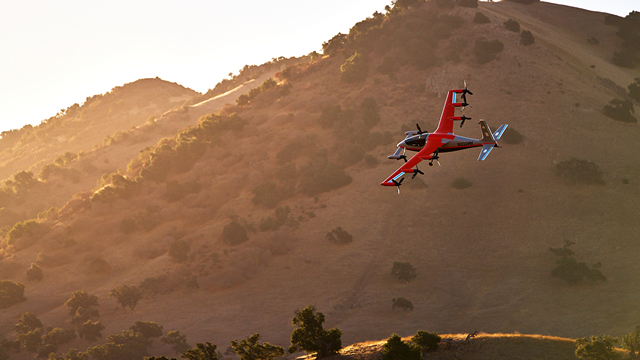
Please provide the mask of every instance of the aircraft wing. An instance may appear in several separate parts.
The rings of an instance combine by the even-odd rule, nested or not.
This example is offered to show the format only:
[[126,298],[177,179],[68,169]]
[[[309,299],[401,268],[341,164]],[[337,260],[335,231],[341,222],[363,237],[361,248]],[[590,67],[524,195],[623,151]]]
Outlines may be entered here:
[[435,152],[442,144],[442,139],[437,139],[439,140],[428,141],[423,148],[412,157],[384,181],[380,185],[387,186],[395,186],[399,179],[403,177],[405,174],[414,172],[414,167],[418,164],[423,160],[428,160],[432,158],[431,154]]

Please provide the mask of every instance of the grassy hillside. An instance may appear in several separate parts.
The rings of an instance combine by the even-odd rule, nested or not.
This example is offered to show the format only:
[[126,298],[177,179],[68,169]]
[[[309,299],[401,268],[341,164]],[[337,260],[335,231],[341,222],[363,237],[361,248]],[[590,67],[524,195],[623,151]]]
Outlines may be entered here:
[[[136,131],[146,140],[102,147],[86,154],[97,171],[74,187],[59,178],[48,181],[69,193],[53,214],[43,215],[38,227],[20,237],[4,232],[0,277],[25,284],[26,301],[2,310],[0,333],[14,339],[12,328],[23,312],[34,312],[45,325],[73,328],[64,302],[78,289],[97,295],[105,335],[128,329],[136,320],[153,321],[187,335],[189,343],[211,341],[224,351],[230,342],[259,332],[268,343],[288,345],[293,311],[312,303],[327,316],[327,326],[343,330],[343,345],[423,330],[447,333],[476,330],[488,333],[532,333],[572,338],[605,334],[617,336],[631,332],[637,324],[639,203],[638,125],[604,117],[601,109],[640,74],[639,70],[620,68],[609,62],[616,45],[615,29],[604,24],[604,15],[550,4],[480,3],[479,8],[441,9],[431,2],[419,7],[395,9],[357,24],[346,38],[337,37],[325,48],[326,56],[310,58],[273,75],[277,82],[253,81],[254,90],[233,93],[226,106],[213,115],[213,102],[175,109]],[[464,79],[474,93],[465,114],[474,118],[455,132],[472,138],[480,135],[476,120],[484,119],[494,128],[508,122],[511,132],[485,162],[476,161],[478,153],[471,150],[440,155],[441,167],[422,165],[425,176],[406,180],[400,192],[379,185],[400,163],[385,158],[395,151],[395,143],[418,122],[424,130],[435,130],[447,89],[460,88]],[[575,259],[590,266],[599,262],[607,280],[573,285],[550,275],[558,258],[548,249],[562,247],[566,240],[574,242]],[[562,348],[548,357],[570,353],[568,342],[528,337],[484,337],[477,341],[496,353],[464,353],[470,358],[516,357],[519,347]],[[584,173],[571,180],[555,175],[572,157],[592,164],[601,171],[603,184],[581,184]],[[108,293],[117,286],[143,284],[153,278],[133,311],[122,309]],[[504,50],[488,62],[473,54],[476,44],[482,40],[502,42]],[[390,274],[395,261],[412,263],[418,276],[405,283]],[[511,18],[535,36],[535,44],[522,46],[517,35],[502,24]],[[326,234],[339,226],[353,236],[353,241],[342,245],[329,241]],[[42,266],[44,280],[28,282],[26,271],[33,262]],[[414,311],[392,311],[392,298],[410,299]],[[76,339],[66,346],[83,350],[105,340],[92,344]],[[156,343],[151,353],[171,355],[170,347]],[[478,10],[491,20],[484,25],[472,22]],[[244,93],[251,98],[242,106],[235,105],[235,98]],[[452,184],[461,177],[472,186],[460,189]],[[596,36],[602,46],[586,42]]]

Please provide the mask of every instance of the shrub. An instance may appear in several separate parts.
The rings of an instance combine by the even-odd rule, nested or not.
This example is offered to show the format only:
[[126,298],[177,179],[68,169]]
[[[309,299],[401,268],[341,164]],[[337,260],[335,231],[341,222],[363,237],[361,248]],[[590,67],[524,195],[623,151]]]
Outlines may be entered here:
[[190,251],[190,246],[186,241],[178,240],[173,242],[170,246],[168,254],[175,262],[181,263],[187,261]]
[[403,342],[400,336],[394,333],[386,342],[383,347],[383,351],[382,360],[421,360],[421,350],[419,346]]
[[474,17],[473,22],[477,24],[484,24],[489,23],[491,22],[489,18],[484,14],[481,12],[476,12],[475,16]]
[[603,107],[603,113],[607,116],[612,119],[630,123],[636,123],[637,119],[633,115],[635,112],[633,104],[630,100],[612,99],[608,104]]
[[343,63],[340,68],[341,72],[341,80],[347,82],[360,82],[365,80],[367,76],[368,70],[368,65],[363,55],[356,51],[356,52]]
[[640,326],[636,326],[635,331],[623,336],[622,341],[622,345],[624,349],[629,350],[629,355],[630,359],[638,359],[640,355]]
[[507,21],[503,23],[503,24],[507,30],[512,31],[518,33],[520,32],[520,25],[517,21],[512,19],[508,19]]
[[640,62],[640,58],[636,52],[630,49],[624,49],[619,52],[614,52],[612,59],[612,63],[618,66],[631,69],[635,68]]
[[489,62],[496,58],[496,55],[504,50],[504,44],[498,40],[490,40],[477,39],[474,44],[473,52],[476,58],[476,61],[480,64],[484,64]]
[[41,267],[34,263],[32,263],[30,267],[26,272],[27,277],[29,282],[30,281],[41,281],[43,278],[43,272]]
[[520,43],[525,46],[528,46],[534,44],[535,40],[532,34],[529,30],[523,30],[520,35]]
[[417,276],[415,267],[408,262],[399,262],[395,261],[393,265],[391,272],[392,275],[399,279],[407,282]]
[[322,44],[323,54],[326,55],[333,56],[344,49],[347,41],[347,34],[338,33],[338,34]]
[[223,243],[232,246],[237,245],[248,240],[247,231],[245,225],[242,224],[238,218],[233,218],[231,222],[226,225],[223,230]]
[[98,275],[106,274],[110,272],[111,271],[111,267],[109,263],[105,260],[101,258],[95,258],[89,262],[88,269],[90,273]]
[[573,157],[571,160],[559,162],[556,166],[556,176],[562,179],[566,183],[574,186],[579,184],[592,185],[604,185],[603,174],[599,167],[595,163],[585,160],[579,160]]
[[431,333],[424,331],[418,331],[415,336],[411,337],[411,341],[421,347],[423,352],[427,352],[434,351],[438,349],[441,338],[437,333]]
[[261,220],[258,228],[262,231],[275,230],[279,229],[282,225],[288,225],[291,227],[296,227],[298,222],[289,217],[290,212],[290,208],[287,206],[283,208],[281,207],[276,208],[273,215]]
[[328,232],[326,236],[329,241],[336,244],[346,244],[352,242],[353,238],[351,234],[344,230],[340,227],[338,227],[329,232]]
[[180,333],[180,331],[169,331],[166,336],[161,338],[160,341],[165,344],[170,345],[173,350],[174,350],[176,354],[181,354],[187,351],[191,346],[187,342],[186,335]]
[[454,179],[451,184],[452,187],[459,190],[468,188],[472,186],[472,183],[468,180],[464,178],[460,177],[455,179]]
[[24,290],[25,286],[20,283],[15,283],[9,280],[0,280],[0,309],[4,309],[25,301],[27,300],[24,296]]

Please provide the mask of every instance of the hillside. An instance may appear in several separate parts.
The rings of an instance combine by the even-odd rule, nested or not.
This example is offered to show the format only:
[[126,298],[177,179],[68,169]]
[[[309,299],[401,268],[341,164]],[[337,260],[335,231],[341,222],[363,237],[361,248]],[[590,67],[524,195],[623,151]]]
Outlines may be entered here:
[[[104,335],[118,333],[139,320],[152,321],[187,335],[188,343],[212,341],[224,352],[230,341],[258,333],[269,343],[288,346],[293,312],[311,304],[326,315],[327,326],[342,329],[344,345],[388,337],[392,332],[406,336],[421,330],[443,333],[466,332],[542,334],[570,338],[607,334],[620,337],[638,326],[638,259],[640,152],[638,124],[611,120],[601,109],[639,76],[640,70],[617,67],[609,61],[619,42],[615,27],[604,25],[604,14],[550,4],[480,3],[478,8],[439,9],[431,2],[415,8],[398,8],[355,25],[343,47],[329,55],[308,58],[273,75],[279,84],[264,81],[271,73],[226,96],[178,108],[135,130],[132,139],[89,151],[80,159],[64,166],[81,168],[83,160],[98,168],[74,185],[61,177],[49,179],[20,206],[26,207],[47,192],[59,192],[56,212],[42,216],[32,233],[14,239],[4,232],[0,278],[24,283],[26,301],[2,310],[0,337],[14,338],[13,326],[23,312],[33,312],[46,325],[72,328],[65,302],[73,291],[84,290],[99,297],[100,320],[105,326]],[[506,122],[513,136],[481,163],[475,150],[441,154],[441,167],[422,164],[425,176],[406,180],[400,192],[378,185],[400,165],[385,158],[396,150],[395,144],[418,122],[424,130],[435,130],[447,89],[460,88],[464,79],[472,92],[465,114],[474,118],[454,130],[462,136],[479,137],[478,119],[485,119],[493,129]],[[549,249],[572,241],[577,261],[596,264],[608,280],[571,285],[550,275],[557,259]],[[603,185],[571,184],[556,176],[558,166],[573,158],[594,163],[602,174]],[[146,279],[155,279],[133,311],[121,308],[109,294],[112,289],[127,284],[139,285]],[[483,63],[474,56],[474,44],[481,39],[501,41],[505,49],[494,59]],[[358,50],[368,69],[359,80],[342,79],[341,68]],[[409,262],[416,268],[417,278],[402,283],[389,274],[395,261]],[[520,45],[518,35],[503,26],[511,18],[535,36],[534,45]],[[327,233],[340,226],[354,237],[352,242],[340,245],[327,241]],[[43,268],[44,280],[28,282],[26,271],[35,261]],[[222,235],[230,223],[247,230],[248,240]],[[392,298],[410,299],[414,311],[391,310]],[[371,120],[363,104],[371,97],[381,121]],[[104,336],[97,344],[76,339],[64,348],[84,349],[104,342]],[[172,355],[168,346],[156,343],[150,353]],[[456,178],[464,178],[472,185],[461,190],[451,185]],[[488,336],[477,343],[507,351]],[[491,20],[484,25],[472,22],[478,10]],[[253,95],[244,106],[233,105],[240,95]],[[465,358],[496,358],[481,353],[465,353]],[[183,249],[183,260],[169,249]],[[26,351],[11,357],[27,359]],[[598,37],[598,47],[586,42]]]

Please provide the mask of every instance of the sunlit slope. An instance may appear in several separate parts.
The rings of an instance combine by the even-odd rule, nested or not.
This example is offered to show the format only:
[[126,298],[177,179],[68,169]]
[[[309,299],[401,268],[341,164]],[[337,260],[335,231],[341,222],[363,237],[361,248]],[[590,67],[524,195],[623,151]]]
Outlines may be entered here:
[[[327,326],[343,330],[343,344],[386,338],[393,332],[406,336],[422,329],[442,333],[472,332],[545,334],[572,338],[604,334],[621,336],[637,326],[638,230],[639,131],[637,125],[613,121],[600,112],[615,95],[611,82],[625,88],[640,72],[615,67],[608,62],[608,51],[586,44],[586,38],[614,39],[613,30],[598,24],[593,13],[541,3],[531,6],[503,3],[480,3],[480,8],[451,10],[466,21],[453,35],[468,42],[456,48],[446,39],[437,54],[442,59],[451,48],[459,49],[461,62],[448,62],[423,70],[402,63],[393,78],[375,71],[385,55],[370,53],[368,77],[361,84],[340,81],[341,54],[300,65],[300,74],[291,78],[292,92],[275,100],[264,94],[246,107],[226,109],[237,112],[247,123],[241,132],[227,132],[209,147],[190,171],[180,174],[170,173],[166,182],[146,181],[136,195],[44,222],[50,228],[33,243],[1,261],[2,277],[25,283],[27,301],[3,311],[0,332],[9,333],[22,312],[33,311],[47,324],[62,326],[70,321],[63,303],[71,292],[83,289],[100,297],[100,319],[106,326],[105,334],[120,332],[137,320],[154,321],[187,334],[190,343],[209,340],[224,349],[230,341],[259,332],[267,342],[287,346],[294,310],[313,304],[326,315]],[[401,164],[387,159],[403,136],[401,125],[413,128],[418,121],[424,130],[434,130],[442,108],[444,91],[461,86],[464,79],[474,93],[464,114],[473,118],[455,132],[469,137],[480,137],[479,119],[485,119],[493,129],[505,122],[524,136],[519,144],[502,143],[484,162],[477,162],[478,149],[440,155],[441,167],[421,164],[422,181],[406,179],[399,196],[395,189],[378,185]],[[343,167],[353,182],[337,189],[310,196],[301,191],[301,173],[324,169],[323,160],[340,164],[347,148],[368,131],[393,133],[393,142],[366,150],[378,163],[363,160]],[[607,282],[568,284],[550,275],[556,259],[548,247],[561,247],[569,239],[577,259],[590,265],[600,262]],[[288,208],[297,226],[284,225],[278,231],[259,231],[260,220],[274,215],[274,210],[252,203],[253,190],[269,181],[296,186],[294,195],[276,204]],[[327,104],[357,111],[367,96],[376,99],[382,120],[370,129],[358,125],[341,132],[321,127],[317,121]],[[603,172],[605,185],[567,185],[555,176],[555,165],[574,157],[595,163]],[[150,276],[162,280],[162,293],[142,299],[132,314],[107,297],[110,290],[124,284],[138,284]],[[505,47],[496,60],[479,66],[472,55],[473,41],[481,37],[500,40]],[[222,243],[222,231],[235,215],[249,225],[249,240],[233,247]],[[61,261],[45,267],[45,280],[28,284],[24,272],[43,252]],[[200,183],[202,189],[171,203],[165,196],[168,181]],[[535,36],[535,44],[525,48],[501,23],[511,18]],[[417,278],[402,283],[389,274],[394,261],[408,261],[416,267]],[[147,215],[161,220],[153,229],[123,232],[122,221]],[[167,252],[174,241],[188,242],[191,250],[188,261],[176,264]],[[351,243],[339,246],[328,241],[326,233],[339,226],[354,236]],[[294,153],[295,169],[282,176],[278,153],[287,148]],[[391,311],[392,298],[403,297],[413,302],[414,311]],[[492,22],[481,26],[470,22],[477,11],[485,12]],[[457,190],[450,183],[460,177],[467,179],[472,187]],[[551,13],[559,9],[571,15],[572,26]],[[107,272],[94,271],[96,258],[110,264]],[[200,288],[187,291],[183,283],[195,276]],[[169,355],[170,349],[157,345],[151,351]],[[65,239],[73,239],[77,245],[64,247]],[[579,35],[580,25],[594,33]],[[572,353],[565,342],[559,353]],[[83,349],[81,340],[70,345]]]

